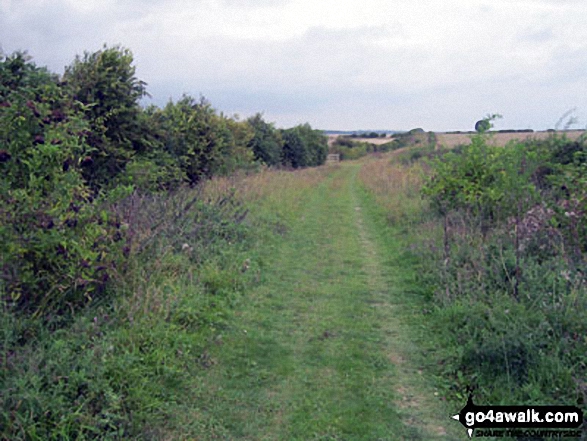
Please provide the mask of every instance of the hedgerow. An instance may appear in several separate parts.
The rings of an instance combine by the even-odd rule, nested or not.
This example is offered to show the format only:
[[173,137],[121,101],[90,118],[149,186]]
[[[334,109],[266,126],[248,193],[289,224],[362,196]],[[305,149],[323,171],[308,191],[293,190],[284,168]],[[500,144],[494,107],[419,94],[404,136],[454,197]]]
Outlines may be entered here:
[[79,306],[102,291],[105,284],[122,260],[124,236],[116,219],[100,207],[102,195],[91,192],[82,176],[84,168],[89,160],[92,148],[87,142],[89,128],[80,111],[78,103],[68,101],[54,76],[26,60],[24,54],[16,54],[0,64],[0,72],[3,87],[0,91],[0,141],[2,148],[0,167],[0,240],[2,300],[16,309],[40,315],[50,312],[57,313]]
[[440,223],[440,243],[422,249],[422,278],[430,283],[431,299],[439,307],[431,318],[443,357],[443,375],[453,392],[462,395],[467,388],[473,388],[479,398],[492,403],[569,403],[587,398],[587,389],[583,380],[587,372],[587,341],[583,337],[587,330],[587,281],[584,270],[586,264],[587,234],[583,220],[587,209],[586,139],[575,142],[556,135],[545,141],[514,142],[505,147],[489,146],[486,133],[472,136],[471,145],[442,155],[429,162],[430,176],[422,192]]
[[[303,167],[323,164],[327,154],[326,138],[307,124],[283,131],[283,136],[258,116],[245,122],[219,114],[204,97],[198,101],[186,94],[176,102],[171,101],[162,109],[153,106],[142,108],[138,101],[147,95],[146,83],[136,77],[131,50],[118,46],[104,48],[78,56],[60,77],[37,65],[24,53],[16,53],[0,60],[0,195],[0,235],[2,299],[15,310],[41,315],[60,314],[67,310],[74,310],[105,292],[107,281],[121,269],[132,245],[120,219],[106,207],[133,191],[144,193],[174,191],[186,184],[193,186],[213,176],[230,174],[239,169],[249,170],[264,162],[271,166]],[[262,129],[267,132],[264,148],[259,144]]]

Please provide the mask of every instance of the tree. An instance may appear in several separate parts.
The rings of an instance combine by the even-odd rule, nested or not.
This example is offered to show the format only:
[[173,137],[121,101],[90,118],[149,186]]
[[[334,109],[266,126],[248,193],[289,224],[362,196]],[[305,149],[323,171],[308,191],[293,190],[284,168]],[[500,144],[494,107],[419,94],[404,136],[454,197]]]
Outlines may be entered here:
[[475,126],[475,130],[479,133],[483,133],[491,129],[491,124],[487,119],[483,119],[476,122]]
[[238,116],[230,117],[220,114],[218,118],[220,133],[223,139],[221,155],[222,155],[221,162],[215,169],[215,173],[223,175],[227,175],[239,169],[247,169],[254,165],[254,154],[249,146],[254,136],[254,130],[247,121],[239,121]]
[[252,127],[254,134],[248,145],[252,150],[256,160],[261,161],[270,166],[276,166],[281,163],[281,159],[283,147],[283,140],[279,131],[271,124],[264,121],[262,114],[259,113],[247,119],[248,124]]
[[85,52],[83,57],[77,56],[73,63],[65,69],[63,80],[72,100],[83,104],[84,114],[90,125],[88,141],[95,149],[91,156],[92,162],[84,168],[84,176],[95,189],[102,187],[125,169],[126,165],[136,152],[145,151],[144,134],[148,127],[141,125],[139,101],[146,93],[146,84],[135,76],[135,68],[133,64],[133,56],[130,50],[117,46],[110,48],[104,46],[102,50],[92,53]]
[[187,181],[191,184],[195,184],[204,178],[210,177],[221,167],[223,158],[226,154],[229,133],[224,126],[223,119],[217,115],[209,102],[202,98],[198,101],[188,95],[184,95],[177,103],[170,101],[161,112],[162,123],[165,134],[165,147],[178,161]]
[[308,123],[297,127],[306,143],[307,147],[307,166],[318,166],[325,163],[328,152],[328,142],[322,131],[313,129]]
[[484,133],[490,130],[493,126],[492,122],[496,119],[501,118],[502,116],[498,114],[491,114],[493,115],[488,114],[486,117],[481,120],[477,121],[475,125],[475,131],[479,133]]
[[303,167],[307,165],[307,150],[306,145],[298,130],[295,128],[292,128],[281,131],[281,135],[284,142],[282,160],[283,165],[295,168]]
[[283,154],[283,164],[296,168],[321,165],[325,162],[328,152],[327,138],[322,131],[312,129],[312,127],[307,123],[305,124],[296,126],[290,129],[282,131],[282,136],[284,141]]

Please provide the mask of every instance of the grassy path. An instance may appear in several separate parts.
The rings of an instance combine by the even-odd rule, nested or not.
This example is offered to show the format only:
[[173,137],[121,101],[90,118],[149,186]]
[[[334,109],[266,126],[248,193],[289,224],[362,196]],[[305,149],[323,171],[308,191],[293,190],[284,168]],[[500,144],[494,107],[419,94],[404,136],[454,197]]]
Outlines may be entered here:
[[383,237],[372,201],[360,187],[356,177],[359,164],[346,165],[333,169],[324,181],[309,193],[288,234],[275,245],[257,286],[243,300],[233,328],[206,355],[209,368],[194,380],[193,390],[196,406],[186,412],[183,427],[197,439],[299,440],[415,440],[450,439],[446,432],[450,422],[439,408],[411,356],[415,352],[404,317],[410,312],[403,296],[406,279],[395,274],[402,269],[394,255],[393,242]]

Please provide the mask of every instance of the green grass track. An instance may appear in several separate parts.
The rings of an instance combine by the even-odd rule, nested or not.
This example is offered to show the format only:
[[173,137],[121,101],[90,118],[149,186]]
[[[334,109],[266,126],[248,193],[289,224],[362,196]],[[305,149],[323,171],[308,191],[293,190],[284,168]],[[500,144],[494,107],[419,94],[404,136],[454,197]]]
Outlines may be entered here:
[[268,248],[267,262],[258,282],[242,299],[231,327],[210,351],[208,368],[195,378],[192,392],[194,405],[179,417],[184,430],[196,439],[291,440],[420,440],[451,439],[446,432],[453,423],[439,403],[411,355],[417,353],[407,319],[411,307],[404,294],[409,279],[404,272],[410,270],[399,260],[399,245],[392,240],[378,216],[377,208],[357,179],[360,162],[332,167],[324,180],[305,195],[289,225],[287,233]]

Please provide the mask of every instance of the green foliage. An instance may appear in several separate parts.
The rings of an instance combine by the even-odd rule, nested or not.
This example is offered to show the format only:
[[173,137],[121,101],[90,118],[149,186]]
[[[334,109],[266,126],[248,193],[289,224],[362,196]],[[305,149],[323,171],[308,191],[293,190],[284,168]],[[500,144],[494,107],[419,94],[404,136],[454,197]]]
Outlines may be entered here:
[[176,189],[185,181],[185,177],[175,158],[163,149],[143,155],[137,155],[127,163],[124,173],[118,176],[116,183],[118,185],[128,185],[146,192],[169,191]]
[[254,162],[255,158],[254,153],[251,149],[250,146],[254,136],[254,131],[247,121],[239,121],[236,116],[234,118],[230,118],[220,115],[219,125],[221,130],[221,134],[225,141],[223,145],[221,163],[219,167],[215,170],[214,174],[226,176],[240,170],[254,170]]
[[305,166],[318,166],[324,164],[328,153],[327,137],[323,133],[322,131],[312,129],[312,128],[308,123],[297,126],[293,129],[302,139],[306,147],[306,157]]
[[486,117],[481,120],[477,121],[475,125],[475,131],[478,133],[484,133],[490,130],[493,126],[492,121],[495,121],[494,120],[502,117],[501,115],[497,114],[489,115],[489,113]]
[[82,58],[78,56],[70,66],[66,67],[63,79],[71,100],[82,103],[83,112],[91,127],[86,140],[93,149],[83,170],[84,177],[94,189],[102,188],[125,169],[126,165],[136,153],[146,150],[143,134],[148,127],[144,120],[138,117],[140,110],[138,106],[139,99],[146,95],[145,83],[136,78],[132,54],[129,50],[117,46],[112,48],[105,47],[101,50],[93,53],[86,52]]
[[142,134],[142,144],[144,148],[137,152],[133,156],[125,165],[125,170],[114,179],[111,184],[114,188],[119,185],[130,185],[144,192],[171,191],[176,189],[187,180],[177,158],[167,147],[165,141],[167,134],[160,117],[160,109],[154,106],[139,110],[136,116],[139,126],[143,127]]
[[116,220],[100,208],[82,179],[82,168],[91,149],[86,142],[87,125],[74,105],[67,101],[54,78],[44,70],[25,60],[20,53],[0,62],[0,70],[4,86],[1,96],[3,104],[0,108],[0,143],[2,150],[0,165],[0,250],[4,301],[16,308],[44,315],[49,312],[57,312],[76,307],[98,294],[121,260],[123,236],[117,228]]
[[62,79],[37,66],[23,53],[16,53],[0,62],[0,155],[2,208],[0,214],[3,298],[18,309],[43,314],[78,307],[104,289],[106,282],[119,268],[122,256],[130,250],[119,218],[108,210],[107,204],[135,188],[139,193],[175,190],[184,182],[193,184],[210,177],[253,167],[255,157],[272,165],[283,162],[295,168],[323,164],[327,153],[326,137],[306,124],[290,130],[288,148],[284,149],[280,133],[258,115],[245,122],[219,115],[205,99],[198,101],[187,95],[177,102],[170,102],[162,109],[152,107],[142,110],[137,103],[146,94],[145,83],[136,78],[132,54],[127,48],[104,46],[101,50],[78,57],[66,69]]
[[433,162],[434,172],[423,190],[424,194],[429,197],[433,207],[443,216],[453,210],[464,210],[484,223],[502,220],[515,213],[528,208],[535,203],[537,195],[530,179],[538,168],[538,152],[528,150],[522,143],[506,149],[487,146],[486,137],[479,135],[474,135],[470,144],[457,153],[449,152]]
[[475,127],[475,131],[479,133],[483,133],[489,131],[491,128],[491,124],[488,120],[484,119],[476,122]]
[[[565,165],[560,163],[555,165],[558,172],[551,176],[550,183],[558,189],[555,201],[549,204],[554,214],[553,221],[558,227],[572,256],[572,260],[580,264],[584,262],[584,257],[587,252],[587,224],[584,220],[587,213],[587,147],[583,141],[580,149],[575,153],[573,162]],[[561,157],[555,156],[556,161]]]
[[304,167],[307,162],[307,157],[306,146],[299,134],[294,129],[282,130],[282,136],[284,143],[282,158],[282,161],[284,165],[296,168]]
[[226,328],[231,308],[252,275],[242,270],[242,262],[250,255],[250,230],[243,225],[246,213],[231,192],[215,200],[205,201],[196,189],[184,189],[173,194],[142,195],[136,192],[115,204],[112,209],[126,224],[134,245],[122,279],[118,277],[114,286],[120,295],[113,301],[98,301],[76,314],[69,324],[56,329],[33,318],[15,314],[10,308],[0,307],[0,353],[4,354],[0,376],[4,390],[0,397],[0,438],[13,440],[80,439],[161,439],[180,412],[198,406],[198,394],[193,393],[194,377],[213,363],[207,354],[211,344]]
[[215,174],[230,172],[242,164],[248,164],[252,163],[252,157],[247,152],[247,147],[252,135],[246,124],[233,121],[217,115],[211,104],[203,98],[198,101],[185,94],[179,101],[175,103],[170,101],[163,110],[156,112],[155,117],[159,122],[165,134],[164,143],[164,149],[176,158],[186,180],[192,185]]
[[34,63],[31,62],[31,57],[24,52],[15,52],[14,54],[4,57],[0,54],[1,65],[0,72],[0,104],[5,108],[11,105],[9,98],[17,92],[22,98],[33,99],[39,98],[44,87],[57,81],[56,76],[50,74],[46,68],[37,67]]
[[333,153],[339,154],[341,160],[350,160],[357,159],[366,155],[369,153],[378,151],[377,146],[366,142],[358,142],[348,138],[342,137],[338,137],[330,148],[330,152]]
[[277,166],[281,164],[281,160],[283,145],[283,140],[279,131],[271,124],[264,121],[261,114],[258,113],[247,120],[254,132],[254,134],[248,145],[253,151],[256,160],[261,161],[269,166]]
[[423,192],[442,221],[442,245],[432,247],[421,256],[423,274],[427,273],[438,309],[431,318],[437,325],[438,346],[443,348],[443,375],[459,394],[468,387],[476,388],[479,399],[494,403],[507,402],[564,403],[586,398],[587,391],[580,379],[585,377],[587,340],[579,337],[585,334],[587,292],[583,272],[587,238],[584,223],[580,221],[586,210],[585,150],[584,141],[574,142],[555,136],[544,142],[533,141],[512,143],[504,148],[487,146],[487,135],[474,135],[470,145],[431,162],[431,176]]
[[321,165],[325,162],[328,152],[327,139],[321,131],[312,129],[308,123],[282,131],[282,136],[284,143],[282,161],[284,165],[296,168]]

